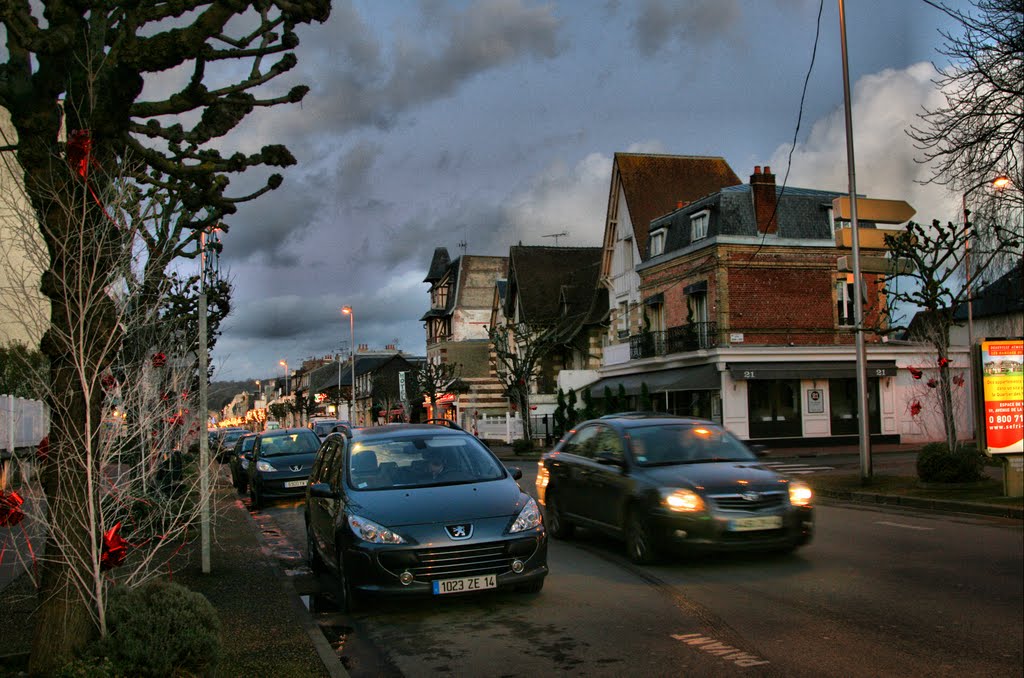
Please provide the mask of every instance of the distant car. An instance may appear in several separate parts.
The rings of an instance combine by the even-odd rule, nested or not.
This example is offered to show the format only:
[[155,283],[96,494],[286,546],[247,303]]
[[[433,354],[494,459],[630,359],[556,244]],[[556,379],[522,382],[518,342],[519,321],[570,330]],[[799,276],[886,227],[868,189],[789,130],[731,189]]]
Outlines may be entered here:
[[716,423],[699,419],[629,415],[592,420],[579,425],[539,461],[536,486],[551,536],[568,539],[577,525],[602,531],[625,540],[627,555],[637,563],[651,563],[668,550],[729,551],[755,549],[792,550],[811,541],[813,534],[812,492],[805,483],[790,479],[761,464],[755,452]]
[[238,439],[230,455],[229,466],[233,485],[240,494],[246,494],[248,487],[248,468],[252,458],[252,451],[256,437],[256,433],[247,433]]
[[231,453],[237,440],[243,435],[250,432],[247,429],[239,427],[229,427],[220,429],[215,449],[212,454],[215,459],[220,463],[226,463],[229,459]]
[[335,419],[315,419],[309,423],[309,428],[314,431],[321,441],[325,439],[334,430],[337,425],[345,425],[350,426],[349,422]]
[[547,537],[537,502],[519,488],[520,469],[506,469],[489,449],[465,431],[427,424],[390,424],[385,426],[352,429],[349,434],[331,434],[321,447],[310,478],[305,507],[308,558],[313,571],[326,571],[332,578],[339,608],[350,609],[354,593],[444,595],[507,588],[539,593],[547,573]]
[[248,471],[248,488],[253,508],[262,509],[268,500],[304,496],[308,479],[321,441],[311,429],[302,427],[276,429],[257,434]]

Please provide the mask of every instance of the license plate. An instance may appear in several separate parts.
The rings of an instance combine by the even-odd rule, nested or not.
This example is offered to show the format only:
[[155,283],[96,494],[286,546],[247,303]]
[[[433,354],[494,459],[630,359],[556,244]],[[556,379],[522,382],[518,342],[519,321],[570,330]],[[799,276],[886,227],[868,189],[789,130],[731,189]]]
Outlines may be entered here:
[[306,486],[307,482],[306,480],[295,480],[291,481],[284,481],[284,488],[293,488],[302,487]]
[[729,528],[730,531],[748,531],[777,529],[782,527],[782,518],[779,516],[765,516],[763,517],[754,517],[737,519],[730,521]]
[[439,580],[433,581],[433,594],[438,595],[467,592],[496,588],[496,575],[491,574],[480,576]]

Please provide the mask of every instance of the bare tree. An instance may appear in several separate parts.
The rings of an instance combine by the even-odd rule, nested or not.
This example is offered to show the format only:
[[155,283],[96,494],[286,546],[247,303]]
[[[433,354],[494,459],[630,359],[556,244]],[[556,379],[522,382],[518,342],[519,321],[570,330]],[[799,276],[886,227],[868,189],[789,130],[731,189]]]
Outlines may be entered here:
[[523,436],[525,440],[532,440],[532,428],[530,418],[530,395],[533,383],[542,360],[559,345],[564,332],[561,325],[549,323],[510,322],[490,327],[489,334],[495,357],[495,372],[509,399],[520,411],[523,423]]
[[437,417],[437,405],[440,397],[452,390],[461,373],[461,363],[433,362],[429,360],[413,371],[412,376],[416,391],[429,400],[434,417]]
[[[7,38],[7,61],[0,68],[0,104],[9,111],[18,140],[1,148],[15,153],[22,171],[23,185],[45,252],[41,289],[49,303],[49,325],[40,347],[49,360],[49,403],[56,416],[50,440],[50,460],[44,468],[43,485],[50,509],[48,553],[64,555],[45,563],[30,669],[33,674],[52,674],[100,629],[81,585],[91,581],[100,543],[92,489],[99,467],[105,397],[100,379],[111,371],[125,336],[117,295],[124,292],[125,253],[145,239],[133,224],[147,214],[148,223],[181,228],[178,244],[197,243],[204,232],[235,211],[238,202],[259,196],[280,185],[282,177],[272,174],[261,189],[239,196],[229,196],[230,175],[258,166],[289,166],[296,160],[283,146],[269,144],[256,153],[225,156],[211,146],[257,108],[301,101],[309,88],[296,86],[283,95],[256,96],[263,87],[295,66],[296,26],[328,18],[328,0],[302,0],[286,3],[228,3],[217,0],[199,0],[183,4],[121,3],[60,5],[7,2],[0,4],[0,16]],[[192,70],[181,89],[162,100],[141,99],[147,75],[174,69]],[[161,293],[165,263],[185,251],[176,247],[145,252],[159,276],[135,278],[144,285],[135,297]],[[155,228],[153,242],[174,241],[173,233]],[[90,531],[79,531],[81,516],[90,516]],[[90,552],[91,560],[71,556]],[[133,227],[139,239],[127,238]],[[250,67],[239,71],[239,59]]]
[[[981,240],[990,238],[987,227],[992,222],[1016,229],[1019,238],[1024,227],[1024,85],[1024,21],[1021,0],[973,0],[974,11],[952,8],[941,2],[925,0],[957,21],[960,32],[941,32],[945,44],[938,51],[951,60],[950,66],[939,70],[935,83],[944,94],[945,104],[920,116],[921,122],[908,131],[922,154],[921,160],[929,164],[933,171],[931,181],[948,186],[962,196],[970,194],[979,228],[976,237]],[[1008,190],[973,193],[974,189],[989,184],[998,177],[1007,177],[1012,187]],[[1021,254],[1019,250],[997,257],[997,270],[1004,270]]]
[[[888,281],[886,291],[887,309],[883,325],[875,330],[888,334],[907,331],[912,328],[902,309],[919,308],[915,338],[933,347],[939,376],[936,385],[946,440],[950,450],[955,450],[957,442],[957,407],[953,399],[953,378],[950,360],[950,328],[956,325],[954,314],[956,309],[968,301],[968,287],[959,274],[967,255],[966,242],[970,232],[970,224],[943,224],[936,220],[929,226],[911,222],[900,233],[885,236],[886,246],[892,259],[910,262],[909,273]],[[1013,232],[993,225],[994,247],[975,250],[973,256],[976,269],[984,272],[1003,251],[1021,246]]]

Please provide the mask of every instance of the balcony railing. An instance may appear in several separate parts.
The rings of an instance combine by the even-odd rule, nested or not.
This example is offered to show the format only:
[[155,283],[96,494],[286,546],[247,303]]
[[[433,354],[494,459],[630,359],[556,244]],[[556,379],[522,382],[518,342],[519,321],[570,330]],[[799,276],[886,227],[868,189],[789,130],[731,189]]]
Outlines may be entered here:
[[672,328],[662,331],[647,332],[630,337],[630,359],[633,360],[716,347],[718,343],[717,322],[698,322]]

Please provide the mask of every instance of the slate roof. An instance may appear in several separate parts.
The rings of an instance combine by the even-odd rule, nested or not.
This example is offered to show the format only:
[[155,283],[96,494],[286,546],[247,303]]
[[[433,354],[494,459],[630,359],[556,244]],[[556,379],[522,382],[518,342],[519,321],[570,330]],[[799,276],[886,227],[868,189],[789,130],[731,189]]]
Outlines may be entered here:
[[435,249],[429,268],[428,273],[423,282],[433,283],[441,279],[451,264],[451,260],[447,249],[443,247],[439,247]]
[[[635,240],[642,258],[646,258],[648,232],[651,221],[676,209],[678,201],[691,202],[718,191],[724,187],[740,184],[741,180],[722,157],[616,153],[614,159],[622,185],[624,195],[633,226]],[[620,214],[624,208],[621,204],[619,208]]]
[[602,320],[607,313],[608,305],[606,290],[598,284],[602,252],[600,247],[578,248],[542,246],[512,246],[509,252],[509,267],[508,290],[504,297],[507,315],[511,315],[513,301],[518,301],[520,318],[528,322],[541,323],[561,319],[563,303],[567,305],[571,313],[584,313],[583,323],[588,324]]
[[[973,317],[978,318],[1024,312],[1024,261],[1018,261],[1015,267],[991,283],[972,292],[971,308]],[[967,303],[958,306],[954,313],[954,319],[960,321],[967,321]]]
[[[754,211],[750,184],[725,187],[713,194],[662,217],[652,222],[650,231],[666,228],[664,256],[691,245],[690,220],[693,214],[709,209],[708,238],[720,235],[759,236]],[[769,238],[817,239],[830,243],[834,242],[827,211],[833,199],[847,194],[830,191],[792,187],[776,186],[778,232]],[[861,228],[873,228],[876,224],[860,220]]]
[[[425,359],[396,354],[372,355],[356,355],[355,370],[357,376],[373,372],[392,361],[398,359],[412,366],[416,364],[417,360],[421,362]],[[309,391],[313,393],[321,392],[327,389],[338,385],[338,363],[336,360],[309,373]],[[350,385],[352,381],[350,359],[342,359],[341,382],[342,386]]]

